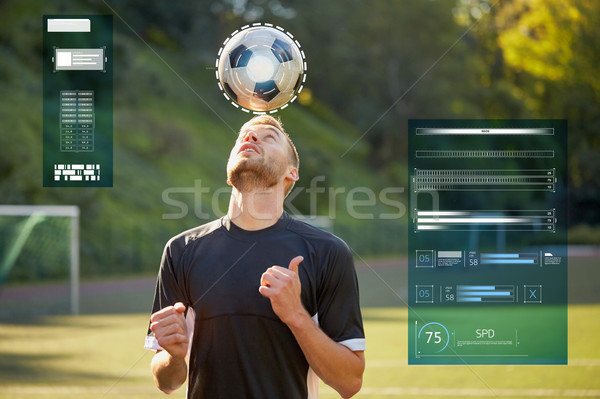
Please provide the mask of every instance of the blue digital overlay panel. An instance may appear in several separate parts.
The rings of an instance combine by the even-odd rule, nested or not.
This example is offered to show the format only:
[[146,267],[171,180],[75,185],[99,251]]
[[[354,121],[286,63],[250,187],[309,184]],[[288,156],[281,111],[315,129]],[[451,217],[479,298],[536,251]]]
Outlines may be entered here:
[[43,187],[111,187],[113,183],[113,26],[112,15],[44,15],[43,20],[43,50],[42,54],[43,76]]
[[409,262],[409,364],[567,364],[567,120],[409,120],[408,141],[410,179]]

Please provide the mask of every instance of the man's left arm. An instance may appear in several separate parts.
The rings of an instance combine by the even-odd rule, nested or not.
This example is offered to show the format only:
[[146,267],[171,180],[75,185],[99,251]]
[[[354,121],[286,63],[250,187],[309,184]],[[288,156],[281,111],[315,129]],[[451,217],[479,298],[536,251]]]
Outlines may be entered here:
[[259,290],[262,295],[270,299],[274,311],[281,320],[290,328],[310,365],[315,372],[324,382],[332,387],[344,398],[350,398],[358,392],[362,385],[362,377],[365,365],[364,355],[362,351],[353,351],[341,344],[334,341],[324,333],[312,319],[301,303],[301,285],[298,273],[298,268],[304,257],[298,256],[291,260],[288,268],[277,266],[270,267],[262,276]]

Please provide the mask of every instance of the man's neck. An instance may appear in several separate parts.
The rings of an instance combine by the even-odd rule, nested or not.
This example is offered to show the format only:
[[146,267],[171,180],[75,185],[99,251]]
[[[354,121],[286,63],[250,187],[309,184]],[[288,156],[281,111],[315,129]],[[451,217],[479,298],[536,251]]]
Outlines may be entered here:
[[237,226],[245,230],[251,231],[264,229],[273,225],[279,220],[283,211],[283,192],[278,186],[266,189],[258,189],[251,191],[242,193],[233,187],[229,205],[228,214],[231,221]]

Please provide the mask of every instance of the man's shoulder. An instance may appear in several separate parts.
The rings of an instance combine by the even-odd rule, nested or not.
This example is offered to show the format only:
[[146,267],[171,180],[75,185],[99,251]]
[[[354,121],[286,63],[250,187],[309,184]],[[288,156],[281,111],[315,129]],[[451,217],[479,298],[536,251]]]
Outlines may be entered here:
[[349,247],[343,240],[332,233],[312,225],[303,221],[291,218],[292,220],[287,228],[297,234],[314,246],[321,247],[326,247],[349,252]]
[[187,246],[191,242],[193,242],[204,237],[208,237],[212,233],[219,229],[221,227],[222,223],[221,219],[217,219],[212,221],[196,227],[190,229],[182,232],[174,236],[167,242],[166,247],[177,247],[181,248]]

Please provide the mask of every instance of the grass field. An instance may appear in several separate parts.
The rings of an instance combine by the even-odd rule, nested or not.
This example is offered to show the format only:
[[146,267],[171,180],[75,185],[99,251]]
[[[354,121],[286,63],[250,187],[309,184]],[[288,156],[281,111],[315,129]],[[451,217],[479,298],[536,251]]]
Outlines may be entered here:
[[[3,324],[0,331],[0,398],[30,399],[43,397],[52,398],[159,398],[165,396],[154,388],[149,369],[151,353],[141,348],[147,320],[147,314],[116,315],[56,316],[37,320],[35,324]],[[364,308],[365,327],[368,339],[367,364],[363,388],[357,398],[429,397],[600,397],[600,343],[596,335],[600,329],[600,305],[578,305],[569,307],[569,366],[408,366],[406,359],[407,326],[406,308]],[[321,398],[339,397],[326,386],[321,388]],[[182,388],[174,397],[183,397],[184,392]]]
[[[359,266],[367,344],[367,367],[362,391],[355,397],[373,399],[426,397],[431,398],[454,397],[484,398],[495,397],[523,398],[540,397],[600,397],[600,304],[594,303],[598,298],[598,278],[596,259],[570,264],[569,281],[571,304],[569,308],[569,366],[407,366],[407,308],[401,305],[406,289],[405,273],[397,273],[404,266],[386,267],[372,262],[373,270]],[[0,399],[67,398],[166,398],[155,388],[148,368],[152,353],[142,348],[149,315],[139,310],[134,313],[110,314],[88,314],[80,316],[52,316],[15,322],[0,322]],[[98,312],[100,303],[111,304],[111,308],[117,312],[119,300],[128,300],[137,294],[134,290],[121,293],[99,290],[83,298],[82,309],[92,313]],[[330,388],[322,386],[321,398],[338,398]],[[140,292],[144,292],[144,303],[152,298],[145,283],[140,285]],[[184,388],[173,396],[184,397]],[[125,311],[132,312],[133,307],[124,306]]]

